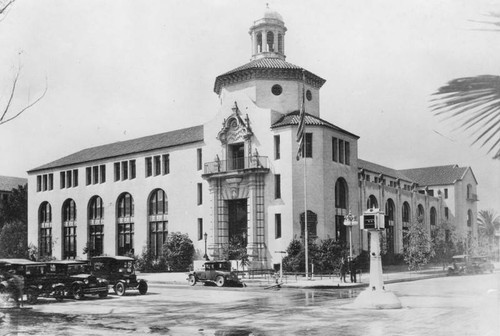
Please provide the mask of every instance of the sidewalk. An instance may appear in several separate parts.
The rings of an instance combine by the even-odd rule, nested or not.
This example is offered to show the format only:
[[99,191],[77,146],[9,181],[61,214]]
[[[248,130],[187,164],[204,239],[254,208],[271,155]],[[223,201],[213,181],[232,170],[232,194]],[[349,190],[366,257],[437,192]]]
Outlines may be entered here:
[[[331,277],[327,276],[314,276],[310,279],[300,276],[289,275],[284,276],[282,288],[342,288],[365,287],[369,285],[369,273],[362,273],[358,278],[356,283],[346,282],[348,283],[341,282],[338,276]],[[388,272],[383,274],[385,284],[426,279],[446,276],[446,271],[439,267],[430,267],[418,272],[402,271],[396,271]],[[187,281],[188,273],[180,273],[170,272],[168,273],[138,273],[138,278],[147,280],[150,285],[158,285],[189,286]],[[242,280],[247,287],[269,287],[275,285],[275,278],[268,276],[256,276],[251,278],[243,277]],[[497,270],[499,265],[496,265]]]

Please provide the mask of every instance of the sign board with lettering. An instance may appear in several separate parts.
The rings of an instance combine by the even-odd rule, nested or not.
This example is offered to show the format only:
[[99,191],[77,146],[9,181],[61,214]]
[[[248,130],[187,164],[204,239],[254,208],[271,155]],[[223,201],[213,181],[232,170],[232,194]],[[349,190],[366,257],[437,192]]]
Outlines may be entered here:
[[360,221],[360,229],[365,230],[380,230],[385,228],[385,217],[384,212],[383,212],[378,209],[370,209],[366,211],[365,211]]

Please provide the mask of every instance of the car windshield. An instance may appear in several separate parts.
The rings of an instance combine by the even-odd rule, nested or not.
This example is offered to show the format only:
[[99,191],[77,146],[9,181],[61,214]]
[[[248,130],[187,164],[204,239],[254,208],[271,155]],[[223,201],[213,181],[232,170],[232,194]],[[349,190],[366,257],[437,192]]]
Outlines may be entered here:
[[132,261],[120,261],[118,265],[118,272],[126,274],[134,274],[134,262]]
[[83,264],[76,264],[74,265],[68,265],[67,273],[71,275],[73,275],[85,273],[89,273],[88,266]]

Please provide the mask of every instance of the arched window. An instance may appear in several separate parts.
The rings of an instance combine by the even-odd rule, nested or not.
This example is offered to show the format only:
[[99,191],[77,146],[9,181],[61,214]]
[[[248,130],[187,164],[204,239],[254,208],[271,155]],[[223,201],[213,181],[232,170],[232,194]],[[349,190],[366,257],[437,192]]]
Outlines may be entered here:
[[376,208],[378,208],[378,202],[375,196],[374,195],[370,195],[367,201],[367,209]]
[[411,210],[409,205],[406,201],[403,203],[402,210],[402,229],[403,247],[404,249],[408,247],[409,241],[409,237],[408,235],[410,222],[411,218],[410,219]]
[[472,210],[469,209],[467,213],[467,226],[470,227],[472,226],[472,219],[473,217]]
[[422,218],[425,222],[425,212],[424,208],[420,203],[417,208],[417,218]]
[[275,51],[274,40],[274,33],[270,31],[268,32],[267,33],[267,50],[265,51],[273,52]]
[[436,225],[437,215],[437,213],[435,207],[431,207],[430,212],[430,225]]
[[343,209],[347,209],[348,207],[348,189],[347,184],[344,178],[338,178],[335,185],[335,207],[338,208]]
[[280,33],[278,33],[278,52],[280,53],[284,53],[284,42],[283,35]]
[[118,255],[134,254],[134,202],[133,197],[127,192],[122,194],[118,197],[117,206],[117,229],[118,233],[117,237],[118,241],[117,244],[118,248],[117,251]]
[[385,228],[386,228],[385,232],[387,251],[389,253],[393,253],[394,251],[394,219],[395,205],[393,200],[389,198],[386,202],[385,207]]
[[411,219],[410,216],[410,207],[408,203],[409,202],[404,202],[402,208],[402,219],[403,225],[404,227],[406,222],[406,226],[408,226]]
[[39,257],[52,257],[52,214],[51,205],[45,201],[40,205],[38,213],[39,225]]
[[67,199],[63,204],[62,208],[63,230],[62,234],[63,242],[63,251],[62,258],[65,259],[76,258],[76,229],[77,225],[76,218],[76,205],[73,199]]
[[[308,234],[308,238],[318,237],[317,236],[317,214],[311,211],[312,210],[307,210],[307,220]],[[301,237],[305,237],[305,213],[301,213],[300,215],[301,231]]]
[[156,189],[151,194],[149,198],[148,206],[149,240],[149,246],[150,250],[154,255],[155,257],[159,257],[162,253],[162,246],[166,241],[168,234],[168,200],[165,192],[161,189]]
[[90,199],[88,209],[89,240],[88,247],[88,252],[87,252],[90,257],[95,256],[99,256],[103,255],[104,230],[104,211],[103,202],[100,196],[95,196]]
[[258,32],[260,33],[257,33],[256,37],[257,41],[256,40],[257,49],[257,53],[261,53],[263,51],[262,48],[262,33]]

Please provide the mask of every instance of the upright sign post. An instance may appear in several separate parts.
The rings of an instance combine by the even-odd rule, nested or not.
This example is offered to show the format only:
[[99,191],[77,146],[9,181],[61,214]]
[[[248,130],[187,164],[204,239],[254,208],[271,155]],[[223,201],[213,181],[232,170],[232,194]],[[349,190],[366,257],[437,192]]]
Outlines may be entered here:
[[385,290],[383,278],[381,252],[380,251],[380,231],[385,229],[385,220],[384,213],[378,209],[369,209],[361,216],[360,223],[360,228],[369,232],[370,238],[370,287],[358,295],[354,302],[355,306],[363,308],[388,309],[396,309],[402,307],[400,302],[394,293]]

